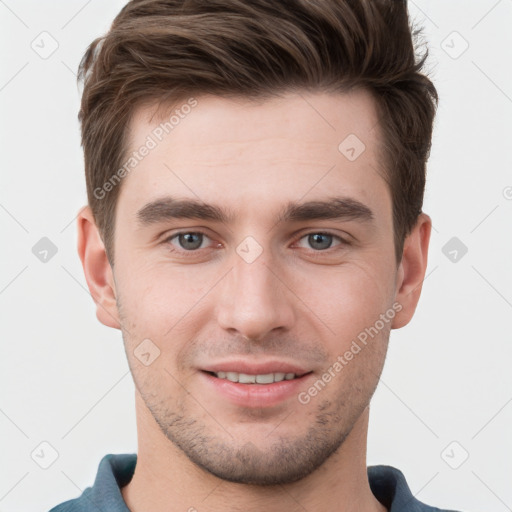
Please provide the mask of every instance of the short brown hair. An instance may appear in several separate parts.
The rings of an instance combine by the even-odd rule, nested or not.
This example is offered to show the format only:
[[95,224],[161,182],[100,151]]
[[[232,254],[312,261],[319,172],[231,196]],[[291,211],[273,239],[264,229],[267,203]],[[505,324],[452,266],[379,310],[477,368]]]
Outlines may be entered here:
[[107,34],[93,41],[82,58],[79,69],[79,79],[84,81],[80,114],[88,199],[110,260],[113,265],[113,239],[116,205],[120,186],[109,187],[107,196],[99,198],[95,191],[102,187],[122,164],[126,150],[129,122],[136,107],[149,101],[172,102],[207,93],[225,97],[263,98],[292,90],[343,92],[355,87],[369,91],[375,99],[379,115],[386,175],[393,202],[394,239],[397,262],[401,260],[404,240],[414,225],[422,209],[427,161],[430,152],[433,124],[438,98],[434,85],[422,71],[429,50],[421,56],[415,55],[415,39],[419,32],[410,27],[406,0],[163,0],[132,0],[120,11]]

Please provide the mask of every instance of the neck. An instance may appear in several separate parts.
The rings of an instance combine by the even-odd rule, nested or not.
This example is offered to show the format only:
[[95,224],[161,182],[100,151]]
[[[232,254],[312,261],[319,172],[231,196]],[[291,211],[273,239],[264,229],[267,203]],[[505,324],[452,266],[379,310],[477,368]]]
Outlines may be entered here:
[[198,467],[164,435],[136,392],[138,443],[137,465],[131,482],[121,489],[123,498],[131,512],[141,512],[145,510],[156,512],[186,511],[191,512],[218,512],[228,509],[234,512],[254,512],[262,510],[266,512],[282,512],[284,506],[288,512],[303,512],[307,510],[321,510],[325,512],[353,512],[357,511],[386,512],[386,508],[376,500],[369,487],[366,464],[366,447],[369,411],[365,410],[339,449],[318,469],[306,477],[294,483],[276,486],[262,486],[234,483],[222,480]]

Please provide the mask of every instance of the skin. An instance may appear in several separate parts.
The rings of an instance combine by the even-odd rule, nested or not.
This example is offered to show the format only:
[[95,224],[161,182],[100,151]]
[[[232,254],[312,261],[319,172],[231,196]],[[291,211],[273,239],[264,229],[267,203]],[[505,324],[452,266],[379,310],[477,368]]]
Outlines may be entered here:
[[[135,384],[138,437],[138,461],[133,479],[121,492],[131,511],[153,510],[244,511],[320,510],[329,511],[386,511],[371,493],[365,469],[369,405],[384,364],[390,330],[405,326],[414,315],[426,269],[431,220],[423,213],[405,242],[402,260],[398,265],[394,254],[391,195],[380,166],[378,117],[373,99],[363,90],[340,94],[315,93],[293,94],[258,102],[201,96],[191,113],[123,179],[115,220],[115,261],[112,269],[89,207],[82,209],[78,221],[78,247],[89,289],[97,306],[97,318],[105,325],[122,330],[127,356]],[[396,304],[401,308],[356,356],[306,405],[294,395],[271,407],[245,407],[231,403],[206,382],[200,370],[207,364],[232,358],[254,361],[278,360],[296,364],[311,371],[299,391],[307,391],[366,328]],[[201,219],[176,219],[140,227],[136,214],[146,203],[166,195],[203,200],[237,212],[230,224]],[[324,200],[334,194],[359,200],[375,213],[372,223],[341,219],[277,223],[277,215],[288,201]],[[138,149],[160,121],[152,107],[138,107],[131,122],[130,149]],[[356,134],[367,148],[355,161],[349,161],[337,147],[350,134]],[[151,339],[161,354],[147,367],[133,353],[143,339]],[[262,247],[262,253],[249,265],[235,249],[249,235]],[[204,232],[203,244],[193,254],[173,235],[179,231]],[[326,232],[334,236],[328,249],[313,243],[307,234]]]

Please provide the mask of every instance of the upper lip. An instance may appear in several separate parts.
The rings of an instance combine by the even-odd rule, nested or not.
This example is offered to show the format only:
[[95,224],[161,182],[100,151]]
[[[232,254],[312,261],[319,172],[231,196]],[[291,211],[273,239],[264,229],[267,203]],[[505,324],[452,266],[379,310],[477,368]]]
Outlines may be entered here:
[[284,362],[274,361],[261,362],[259,363],[240,360],[233,360],[231,361],[219,362],[200,368],[204,371],[217,373],[221,371],[226,372],[232,372],[253,375],[262,375],[274,373],[293,373],[298,376],[302,376],[310,371],[297,365]]

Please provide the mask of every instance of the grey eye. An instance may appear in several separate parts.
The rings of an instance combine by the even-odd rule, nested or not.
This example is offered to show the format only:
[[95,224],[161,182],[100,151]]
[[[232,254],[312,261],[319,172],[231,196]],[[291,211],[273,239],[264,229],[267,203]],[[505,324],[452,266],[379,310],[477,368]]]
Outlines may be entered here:
[[176,235],[178,239],[180,247],[187,250],[195,250],[201,247],[203,240],[203,234],[199,233],[190,232],[188,233],[181,233]]
[[308,242],[311,247],[322,250],[327,249],[331,246],[333,239],[333,235],[328,234],[324,233],[313,233],[308,235]]

